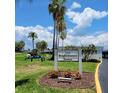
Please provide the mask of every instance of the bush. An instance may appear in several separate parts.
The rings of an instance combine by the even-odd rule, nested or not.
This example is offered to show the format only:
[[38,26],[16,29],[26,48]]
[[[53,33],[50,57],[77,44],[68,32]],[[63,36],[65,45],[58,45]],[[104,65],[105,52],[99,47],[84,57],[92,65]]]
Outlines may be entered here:
[[79,80],[81,79],[81,74],[79,72],[75,72],[74,75],[74,79]]
[[100,62],[100,60],[96,59],[89,59],[88,62]]
[[71,78],[72,77],[72,73],[69,71],[65,71],[64,73],[64,77],[67,78]]
[[59,72],[57,71],[52,71],[48,73],[49,77],[55,79],[53,78],[58,78],[59,74]]
[[51,54],[45,53],[44,54],[40,54],[45,57],[45,60],[50,60],[52,56]]
[[78,72],[64,71],[52,71],[48,73],[49,77],[49,78],[53,78],[54,79],[59,77],[60,75],[60,77],[69,78],[74,78],[76,80],[80,80],[81,78],[81,74]]
[[86,61],[87,60],[82,59],[82,62],[100,62],[100,60],[96,59],[90,59]]

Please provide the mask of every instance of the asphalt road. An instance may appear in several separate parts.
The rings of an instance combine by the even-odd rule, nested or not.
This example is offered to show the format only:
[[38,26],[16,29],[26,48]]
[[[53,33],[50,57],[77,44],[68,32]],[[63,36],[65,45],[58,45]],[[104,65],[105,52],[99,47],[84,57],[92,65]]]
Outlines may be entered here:
[[99,71],[99,75],[100,83],[102,90],[103,93],[108,93],[108,59],[103,59],[103,61],[101,65],[100,66]]

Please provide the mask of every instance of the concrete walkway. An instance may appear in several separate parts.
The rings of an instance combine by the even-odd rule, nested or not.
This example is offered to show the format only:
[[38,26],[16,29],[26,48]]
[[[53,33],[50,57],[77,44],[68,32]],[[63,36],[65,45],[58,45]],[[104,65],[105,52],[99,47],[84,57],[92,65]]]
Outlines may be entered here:
[[99,77],[100,83],[102,90],[103,93],[108,93],[108,59],[103,59],[103,61],[101,65],[100,64],[99,73]]

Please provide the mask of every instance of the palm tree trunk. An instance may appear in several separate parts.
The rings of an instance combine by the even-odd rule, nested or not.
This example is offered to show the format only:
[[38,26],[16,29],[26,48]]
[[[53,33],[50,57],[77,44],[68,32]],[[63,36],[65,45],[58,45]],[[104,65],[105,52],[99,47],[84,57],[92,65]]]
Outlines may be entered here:
[[58,47],[58,31],[56,31],[56,50]]
[[[57,52],[59,51],[55,50],[56,48],[57,50],[57,38],[58,34],[56,30],[56,21],[54,19],[54,49],[53,49],[54,51],[53,55],[54,61],[54,70],[58,70],[58,66],[57,57]],[[56,36],[56,40],[55,38]]]
[[56,21],[54,19],[54,26],[53,39],[53,49],[52,58],[50,59],[54,60],[55,48],[55,34],[56,30],[55,25],[56,27]]
[[56,31],[57,35],[56,33],[56,49],[58,49],[59,45],[59,33],[60,32]]
[[34,51],[34,40],[32,38],[32,43],[33,49]]

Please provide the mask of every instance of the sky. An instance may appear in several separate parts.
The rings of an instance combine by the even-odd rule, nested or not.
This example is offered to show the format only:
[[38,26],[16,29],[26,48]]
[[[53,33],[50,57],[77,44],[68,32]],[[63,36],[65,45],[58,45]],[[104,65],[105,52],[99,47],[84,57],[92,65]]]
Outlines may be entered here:
[[[67,30],[67,37],[64,41],[64,45],[74,45],[79,46],[83,45],[94,44],[97,46],[103,46],[105,50],[108,49],[108,1],[106,0],[66,0],[65,6],[67,8],[65,16],[65,20],[67,27],[66,32]],[[28,38],[28,33],[32,31],[34,31],[37,33],[38,37],[39,38],[35,40],[35,43],[39,41],[44,40],[48,42],[48,47],[51,48],[52,48],[53,33],[53,22],[52,15],[49,14],[48,9],[48,4],[49,4],[51,0],[33,0],[32,4],[27,1],[29,0],[19,0],[19,2],[16,2],[16,6],[15,11],[16,11],[15,16],[16,23],[15,21],[15,35],[16,41],[23,40],[25,41],[25,49],[32,48],[32,43],[30,38]],[[61,47],[62,40],[60,40],[60,44],[59,44]]]

